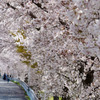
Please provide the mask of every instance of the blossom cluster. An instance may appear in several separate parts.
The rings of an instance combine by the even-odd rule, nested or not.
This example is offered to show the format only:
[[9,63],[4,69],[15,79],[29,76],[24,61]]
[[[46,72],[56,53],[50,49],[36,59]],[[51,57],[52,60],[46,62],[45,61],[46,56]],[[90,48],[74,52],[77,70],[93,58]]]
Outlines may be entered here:
[[[16,77],[20,78],[23,80],[29,79],[27,81],[29,85],[33,88],[39,98],[43,100],[47,100],[49,97],[56,96],[72,100],[99,100],[100,90],[100,84],[99,86],[100,80],[100,0],[0,0],[0,33],[2,42],[2,46],[0,46],[2,49],[0,56],[1,71],[7,70],[7,67],[2,67],[8,65],[10,66],[9,73]],[[20,50],[20,53],[16,52],[16,49]],[[20,56],[22,53],[24,57]],[[16,48],[16,46],[19,47],[21,48]],[[32,54],[29,56],[28,54]],[[30,57],[30,59],[26,57]],[[6,62],[6,64],[2,64]]]

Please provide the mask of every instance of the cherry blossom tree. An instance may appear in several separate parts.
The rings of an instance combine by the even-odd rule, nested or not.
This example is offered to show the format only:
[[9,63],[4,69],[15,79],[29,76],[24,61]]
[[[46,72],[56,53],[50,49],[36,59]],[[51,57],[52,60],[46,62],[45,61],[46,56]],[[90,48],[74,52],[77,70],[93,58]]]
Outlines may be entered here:
[[[1,39],[3,42],[0,48],[3,50],[0,55],[3,60],[0,59],[1,65],[2,66],[5,61],[7,66],[7,64],[11,66],[9,72],[14,74],[16,77],[20,78],[26,82],[33,88],[38,97],[42,100],[46,100],[50,97],[54,96],[61,97],[62,99],[66,98],[66,100],[95,100],[95,99],[99,100],[99,96],[100,90],[99,92],[100,84],[99,86],[100,78],[99,80],[100,68],[100,0],[2,0],[0,6],[0,29]],[[12,72],[12,70],[13,69],[16,71]],[[1,66],[1,70],[4,68]],[[5,60],[8,59],[8,62]],[[4,34],[3,36],[2,31]],[[7,54],[3,53],[6,52]],[[3,46],[4,43],[4,48]]]

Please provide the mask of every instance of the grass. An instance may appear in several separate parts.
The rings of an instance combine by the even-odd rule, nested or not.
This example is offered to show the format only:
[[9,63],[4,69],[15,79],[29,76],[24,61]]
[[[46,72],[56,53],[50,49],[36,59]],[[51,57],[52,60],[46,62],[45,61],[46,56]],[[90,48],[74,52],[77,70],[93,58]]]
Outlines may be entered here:
[[14,81],[14,83],[18,85],[19,86],[21,86],[19,82]]
[[12,82],[20,86],[21,86],[20,83],[12,80]]
[[52,97],[50,98],[48,99],[50,100],[54,100],[54,98]]
[[25,98],[28,100],[32,100],[28,97],[30,96],[25,96]]

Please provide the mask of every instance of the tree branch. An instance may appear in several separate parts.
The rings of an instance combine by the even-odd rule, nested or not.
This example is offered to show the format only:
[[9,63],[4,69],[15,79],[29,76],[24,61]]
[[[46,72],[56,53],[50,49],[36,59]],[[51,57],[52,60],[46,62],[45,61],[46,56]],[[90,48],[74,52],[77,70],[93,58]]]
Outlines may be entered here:
[[45,7],[43,9],[41,3],[35,3],[34,0],[32,0],[32,4],[33,3],[42,10],[46,12],[47,14],[48,12]]
[[8,3],[6,3],[8,7],[10,7],[15,10],[16,8]]

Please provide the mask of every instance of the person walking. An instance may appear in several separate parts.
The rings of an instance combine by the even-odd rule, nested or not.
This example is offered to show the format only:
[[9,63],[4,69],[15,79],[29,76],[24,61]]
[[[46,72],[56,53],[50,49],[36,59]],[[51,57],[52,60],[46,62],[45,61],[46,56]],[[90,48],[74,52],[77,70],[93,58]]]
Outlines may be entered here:
[[7,80],[9,83],[9,75],[7,75]]
[[6,73],[4,73],[3,78],[3,80],[6,80]]

